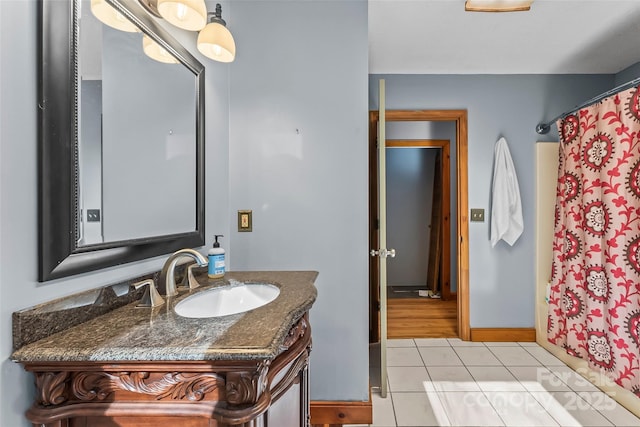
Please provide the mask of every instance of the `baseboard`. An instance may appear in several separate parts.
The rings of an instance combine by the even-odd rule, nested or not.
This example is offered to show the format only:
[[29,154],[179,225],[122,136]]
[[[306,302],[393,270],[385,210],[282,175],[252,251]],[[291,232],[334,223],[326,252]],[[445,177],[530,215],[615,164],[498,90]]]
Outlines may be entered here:
[[471,328],[471,341],[502,342],[536,342],[536,332],[535,328]]
[[310,423],[312,427],[322,427],[339,426],[345,424],[371,424],[373,421],[371,395],[368,401],[311,401],[310,406],[310,415],[311,421]]

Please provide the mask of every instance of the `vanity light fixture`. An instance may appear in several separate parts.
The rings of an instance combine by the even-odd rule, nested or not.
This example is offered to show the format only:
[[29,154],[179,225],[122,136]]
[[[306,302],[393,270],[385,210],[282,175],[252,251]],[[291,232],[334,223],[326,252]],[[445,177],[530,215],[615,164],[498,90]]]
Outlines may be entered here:
[[[164,19],[176,27],[191,31],[199,31],[197,39],[197,48],[204,55],[213,60],[226,63],[234,62],[236,50],[234,38],[222,18],[221,5],[216,3],[215,12],[207,13],[205,0],[138,0],[145,10],[155,17]],[[91,0],[91,9],[94,15],[103,23],[119,30],[130,32],[140,32],[140,30],[105,0]],[[178,63],[166,50],[145,35],[143,39],[143,50],[150,57],[158,61],[166,63]]]
[[111,5],[104,0],[91,0],[90,8],[94,16],[103,23],[118,30],[128,32],[139,32],[138,28]]
[[200,52],[209,58],[217,61],[226,63],[234,61],[236,48],[232,34],[226,26],[226,22],[222,19],[221,10],[221,5],[217,3],[215,12],[209,14],[209,22],[204,29],[200,31],[197,41],[197,47]]
[[153,40],[148,36],[144,33],[142,41],[143,45],[143,50],[146,55],[155,60],[163,63],[174,64],[178,63],[178,60],[171,55],[166,49]]
[[465,5],[465,11],[488,12],[504,12],[525,11],[529,11],[533,0],[466,0]]
[[160,16],[173,25],[180,28],[191,31],[198,31],[204,28],[207,22],[207,12],[206,5],[204,0],[157,0],[157,9]]

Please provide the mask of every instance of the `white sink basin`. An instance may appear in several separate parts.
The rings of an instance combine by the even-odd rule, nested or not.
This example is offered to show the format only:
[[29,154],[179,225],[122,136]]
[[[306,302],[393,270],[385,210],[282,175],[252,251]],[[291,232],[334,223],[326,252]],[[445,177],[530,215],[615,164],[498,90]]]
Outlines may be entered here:
[[268,284],[257,283],[259,284],[243,284],[232,286],[225,286],[202,292],[187,298],[177,304],[174,309],[177,314],[184,317],[193,318],[206,318],[223,316],[245,312],[262,306],[272,301],[279,295],[280,291],[278,287]]

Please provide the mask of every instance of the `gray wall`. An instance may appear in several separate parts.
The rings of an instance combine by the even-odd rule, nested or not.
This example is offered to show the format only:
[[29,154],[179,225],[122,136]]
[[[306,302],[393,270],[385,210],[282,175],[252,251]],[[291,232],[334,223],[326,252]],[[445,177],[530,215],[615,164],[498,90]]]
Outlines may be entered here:
[[[23,415],[32,400],[33,377],[8,359],[12,350],[11,327],[11,313],[52,299],[126,279],[147,272],[158,270],[166,256],[45,283],[37,283],[37,85],[36,70],[37,2],[33,0],[2,0],[0,6],[0,294],[0,427],[29,426]],[[229,67],[200,58],[207,68],[206,105],[207,121],[206,226],[207,242],[211,242],[214,234],[229,234],[228,191],[228,81]],[[195,53],[195,39],[192,33],[175,31],[176,36]]]
[[387,220],[387,247],[396,249],[396,256],[388,262],[387,282],[389,286],[419,286],[423,289],[427,289],[427,272],[430,242],[433,189],[437,149],[423,148],[386,148]]
[[141,34],[120,31],[103,25],[102,49],[103,95],[103,233],[106,242],[185,232],[195,230],[195,202],[196,184],[195,173],[195,95],[196,87],[194,74],[181,64],[167,64],[156,61],[143,54]]
[[640,61],[639,63],[634,64],[619,72],[615,77],[615,86],[621,85],[640,77]]
[[235,218],[238,209],[253,209],[253,233],[232,233],[229,255],[235,269],[247,270],[273,269],[316,270],[321,272],[317,280],[318,298],[311,312],[314,345],[311,357],[311,398],[319,400],[368,400],[368,337],[367,118],[367,1],[360,0],[347,2],[325,1],[306,2],[256,1],[233,2],[233,21],[228,21],[236,39],[238,54],[230,75],[231,108],[230,171],[230,215]]
[[79,171],[79,181],[81,190],[82,232],[80,245],[99,243],[103,242],[102,231],[102,215],[99,222],[92,221],[88,222],[87,209],[98,209],[102,212],[102,146],[101,123],[102,101],[102,80],[82,80],[80,90],[82,94],[80,98],[81,107],[80,132],[80,142],[78,152],[79,164],[84,165]]
[[508,141],[520,184],[525,226],[524,233],[512,248],[501,241],[495,248],[491,248],[489,237],[490,214],[484,223],[469,223],[469,271],[470,327],[534,327],[534,321],[534,178],[534,145],[536,141],[557,141],[557,132],[554,126],[550,135],[542,136],[535,134],[535,126],[541,119],[548,119],[611,87],[614,80],[613,76],[535,75],[485,75],[481,76],[461,75],[371,75],[370,80],[370,108],[377,109],[377,90],[379,77],[386,80],[386,109],[467,109],[469,122],[468,131],[468,191],[469,207],[489,209],[494,143],[503,135]]

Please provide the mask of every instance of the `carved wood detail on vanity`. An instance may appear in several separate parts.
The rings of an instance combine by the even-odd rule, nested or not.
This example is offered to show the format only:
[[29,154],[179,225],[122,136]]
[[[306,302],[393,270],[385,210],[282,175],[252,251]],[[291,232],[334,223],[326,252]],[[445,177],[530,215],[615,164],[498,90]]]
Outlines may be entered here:
[[226,376],[226,392],[227,402],[236,405],[249,404],[256,403],[261,394],[264,392],[267,385],[265,379],[270,363],[267,361],[260,364],[255,371],[233,372],[229,372]]
[[176,400],[200,401],[209,393],[224,385],[225,381],[222,376],[211,373],[184,373],[176,372],[166,373],[159,378],[152,377],[152,372],[121,372],[117,373],[101,372],[83,372],[74,375],[71,388],[73,395],[81,400],[89,401],[94,399],[105,400],[114,392],[120,390],[149,395],[158,400],[169,398]]
[[[274,416],[276,424],[292,410],[289,402],[299,402],[296,412],[286,416],[295,419],[289,425],[309,425],[308,393],[308,366],[311,347],[311,332],[306,313],[291,328],[282,346],[287,349],[271,360],[158,361],[154,362],[141,361],[105,362],[59,362],[25,363],[25,369],[34,373],[38,397],[27,413],[27,418],[35,425],[46,427],[53,426],[135,426],[141,423],[157,423],[153,425],[175,425],[179,416],[189,426],[204,422],[209,426],[253,426],[266,425]],[[291,400],[290,393],[297,395]],[[279,400],[286,403],[278,406]]]
[[281,347],[280,347],[282,352],[288,349],[297,341],[304,336],[308,327],[308,323],[305,316],[300,319],[289,331]]
[[67,381],[70,375],[70,372],[35,372],[35,381],[38,392],[38,399],[37,403],[43,406],[55,405],[59,405],[67,401],[66,390]]

